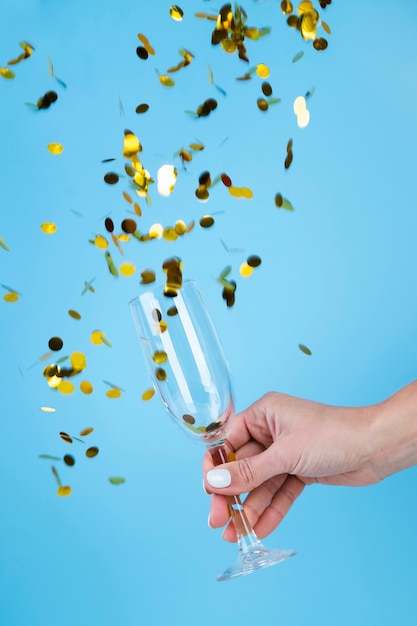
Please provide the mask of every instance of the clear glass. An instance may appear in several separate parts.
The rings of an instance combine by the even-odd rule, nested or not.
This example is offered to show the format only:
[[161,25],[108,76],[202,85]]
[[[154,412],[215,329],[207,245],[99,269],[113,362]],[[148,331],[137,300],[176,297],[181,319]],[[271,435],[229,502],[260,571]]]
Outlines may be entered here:
[[[208,447],[215,465],[233,460],[224,444],[230,432],[234,415],[232,390],[229,367],[215,328],[194,281],[185,281],[175,297],[164,295],[164,286],[156,287],[141,294],[129,303],[150,374],[166,408],[175,422],[193,440]],[[238,540],[238,557],[236,562],[216,578],[221,581],[248,574],[258,569],[276,564],[295,554],[293,550],[278,550],[265,548],[251,528],[239,496],[229,496],[229,511],[236,529]]]

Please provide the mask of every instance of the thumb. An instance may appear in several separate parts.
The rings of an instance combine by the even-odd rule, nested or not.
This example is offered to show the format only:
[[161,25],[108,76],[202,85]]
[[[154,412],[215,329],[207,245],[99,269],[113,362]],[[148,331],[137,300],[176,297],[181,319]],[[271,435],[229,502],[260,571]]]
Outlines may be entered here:
[[283,449],[281,443],[277,441],[264,451],[256,455],[216,466],[207,472],[206,477],[207,484],[210,486],[210,491],[220,493],[224,495],[237,495],[251,491],[269,479],[280,474],[289,473],[288,464],[285,459],[284,455],[279,451]]

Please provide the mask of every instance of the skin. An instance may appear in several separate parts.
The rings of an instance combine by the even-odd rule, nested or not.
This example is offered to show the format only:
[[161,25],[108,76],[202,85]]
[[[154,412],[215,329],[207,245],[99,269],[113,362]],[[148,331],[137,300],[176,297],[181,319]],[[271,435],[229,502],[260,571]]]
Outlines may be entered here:
[[[211,528],[220,528],[229,522],[230,514],[225,496],[248,493],[244,506],[248,518],[259,538],[265,537],[277,527],[306,486],[315,483],[328,485],[363,486],[379,482],[390,475],[417,464],[417,380],[381,403],[365,407],[336,407],[273,392],[267,394],[244,411],[236,416],[232,432],[225,445],[230,450],[235,452],[236,461],[217,466],[216,469],[228,469],[232,478],[230,486],[223,488],[212,488],[207,479],[207,472],[214,467],[209,451],[205,454],[203,462],[204,485],[207,492],[212,494],[209,521]],[[233,542],[238,538],[231,522],[225,528],[223,539]]]

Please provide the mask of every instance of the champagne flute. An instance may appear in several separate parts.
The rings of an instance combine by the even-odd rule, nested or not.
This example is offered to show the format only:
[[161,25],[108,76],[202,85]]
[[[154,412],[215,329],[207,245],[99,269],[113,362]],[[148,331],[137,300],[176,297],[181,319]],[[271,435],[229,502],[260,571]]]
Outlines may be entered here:
[[[234,455],[225,447],[225,441],[231,430],[234,411],[229,368],[215,328],[194,281],[185,281],[178,291],[167,291],[161,286],[147,291],[131,301],[130,306],[150,374],[165,406],[173,419],[192,440],[208,447],[215,465],[234,460]],[[228,496],[228,505],[238,538],[238,557],[236,562],[216,578],[221,581],[248,574],[258,569],[274,565],[294,555],[295,551],[270,549],[264,547],[249,523],[239,496]]]

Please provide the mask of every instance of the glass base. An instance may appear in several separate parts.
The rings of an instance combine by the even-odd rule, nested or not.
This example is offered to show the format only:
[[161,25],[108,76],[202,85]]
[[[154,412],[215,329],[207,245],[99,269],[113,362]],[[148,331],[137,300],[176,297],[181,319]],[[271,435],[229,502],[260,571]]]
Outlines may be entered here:
[[256,546],[240,554],[236,563],[217,576],[217,581],[225,581],[237,577],[247,575],[257,570],[275,565],[295,555],[295,550],[283,550],[269,549],[262,546]]

